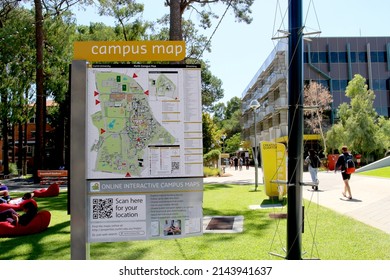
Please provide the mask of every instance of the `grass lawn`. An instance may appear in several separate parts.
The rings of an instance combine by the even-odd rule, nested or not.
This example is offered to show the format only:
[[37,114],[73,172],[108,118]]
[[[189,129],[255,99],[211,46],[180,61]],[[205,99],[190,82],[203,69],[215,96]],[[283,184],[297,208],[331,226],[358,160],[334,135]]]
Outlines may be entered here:
[[[269,213],[286,213],[287,207],[250,210],[249,206],[267,202],[267,198],[261,185],[256,193],[251,185],[207,184],[204,188],[204,197],[203,212],[205,216],[244,216],[244,229],[242,233],[226,234],[214,234],[208,233],[198,237],[175,239],[104,243],[92,243],[90,249],[91,259],[136,260],[281,260],[270,252],[285,256],[286,238],[286,219],[276,219],[270,218]],[[302,237],[302,244],[303,258],[318,258],[324,260],[390,260],[390,235],[367,225],[305,200],[305,231]],[[58,260],[70,260],[70,218],[67,214],[67,192],[61,192],[58,197],[46,198],[36,198],[40,209],[48,209],[52,214],[52,220],[49,229],[39,234],[13,238],[0,238],[0,259],[16,260],[21,259]]]
[[390,178],[390,166],[382,168],[379,169],[371,170],[359,173],[360,174],[370,176],[381,177],[386,178]]

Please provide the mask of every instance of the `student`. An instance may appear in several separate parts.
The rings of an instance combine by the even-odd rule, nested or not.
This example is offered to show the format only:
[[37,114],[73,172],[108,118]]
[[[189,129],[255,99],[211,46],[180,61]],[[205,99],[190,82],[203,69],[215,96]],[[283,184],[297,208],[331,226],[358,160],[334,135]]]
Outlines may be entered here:
[[8,187],[2,183],[0,183],[0,204],[3,203],[7,203],[10,199],[9,193],[8,191]]
[[20,225],[24,226],[28,225],[31,221],[36,215],[38,211],[37,207],[31,202],[29,202],[24,205],[23,206],[23,211],[26,212],[22,215],[19,215],[15,210],[11,208],[0,212],[0,222],[5,221],[7,221],[13,225]]
[[351,174],[348,174],[344,171],[346,171],[346,159],[352,155],[348,152],[348,150],[347,146],[343,146],[342,149],[342,153],[338,158],[335,168],[335,174],[337,170],[341,168],[342,180],[343,178],[344,184],[344,190],[342,193],[343,196],[349,199],[352,199],[351,189],[349,183],[350,177],[351,179]]
[[9,200],[9,202],[7,203],[15,205],[19,204],[25,200],[31,199],[33,196],[33,194],[31,193],[25,193],[22,198],[17,198]]
[[318,177],[318,169],[320,166],[321,162],[316,152],[312,149],[309,150],[309,155],[307,156],[305,160],[305,164],[308,165],[308,169],[311,176],[311,177],[313,184],[317,184],[312,186],[312,189],[317,190],[318,190],[318,186],[319,182]]

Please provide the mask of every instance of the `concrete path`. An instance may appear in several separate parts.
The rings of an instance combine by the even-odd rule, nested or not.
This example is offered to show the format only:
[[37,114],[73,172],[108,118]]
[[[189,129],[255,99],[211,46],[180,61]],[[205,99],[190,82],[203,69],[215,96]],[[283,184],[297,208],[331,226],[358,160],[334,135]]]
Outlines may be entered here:
[[[390,179],[386,179],[367,176],[362,175],[358,173],[352,174],[350,183],[353,199],[350,200],[343,197],[342,193],[344,184],[340,172],[335,173],[330,171],[325,172],[319,172],[318,177],[320,182],[318,191],[313,191],[310,186],[303,186],[303,198],[310,200],[323,206],[372,226],[390,234]],[[204,178],[204,183],[251,184],[255,184],[255,169],[251,166],[248,171],[244,168],[240,171],[228,167],[225,173],[232,176],[220,177],[214,177]],[[303,172],[303,182],[311,182],[310,174],[307,172]],[[259,177],[258,181],[259,185],[263,183],[263,175],[260,167],[258,173]]]
[[[327,172],[325,171],[318,174],[320,183],[318,191],[314,191],[308,186],[303,186],[303,198],[319,204],[323,206],[372,226],[390,234],[390,179],[377,178],[362,175],[358,173],[354,173],[351,178],[350,183],[353,199],[351,200],[344,198],[342,194],[344,184],[342,180],[341,173]],[[255,185],[255,168],[251,167],[247,170],[244,165],[242,171],[227,167],[225,176],[221,177],[212,177],[204,178],[204,183],[243,184]],[[10,188],[10,190],[16,192],[26,192],[40,188],[47,187],[24,180],[20,179],[11,179],[2,181]],[[262,168],[258,168],[258,180],[259,188],[262,188],[263,180]],[[303,182],[311,182],[310,174],[307,172],[303,172]],[[66,186],[61,186],[61,189],[66,189]]]

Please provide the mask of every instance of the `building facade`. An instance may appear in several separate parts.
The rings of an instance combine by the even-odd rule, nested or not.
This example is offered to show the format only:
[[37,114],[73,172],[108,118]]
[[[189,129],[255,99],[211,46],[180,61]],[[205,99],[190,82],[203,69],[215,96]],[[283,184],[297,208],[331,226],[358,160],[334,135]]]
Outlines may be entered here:
[[[304,74],[305,84],[314,81],[323,85],[328,88],[333,98],[330,121],[335,123],[337,109],[342,102],[349,102],[349,98],[344,95],[348,82],[352,80],[355,74],[359,74],[366,78],[368,88],[374,90],[376,97],[373,105],[379,115],[389,117],[390,111],[390,37],[324,37],[322,38],[310,38],[304,41]],[[288,66],[288,40],[280,40],[274,49],[255,75],[242,94],[242,123],[243,131],[242,136],[244,140],[250,140],[253,148],[255,143],[254,133],[256,129],[256,143],[263,141],[282,142],[287,143],[288,129],[288,97],[287,88]],[[310,134],[309,130],[305,129],[304,138],[305,144],[315,145],[318,135]],[[261,107],[254,112],[249,106],[250,102],[255,99],[260,103]]]

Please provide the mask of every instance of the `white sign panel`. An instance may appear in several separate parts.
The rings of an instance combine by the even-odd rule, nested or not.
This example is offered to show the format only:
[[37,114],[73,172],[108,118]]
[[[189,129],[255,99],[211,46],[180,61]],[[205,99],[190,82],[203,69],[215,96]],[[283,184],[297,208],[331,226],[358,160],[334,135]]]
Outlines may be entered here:
[[87,179],[122,178],[184,177],[203,176],[201,86],[200,66],[196,65],[95,65],[88,70],[87,123],[87,144],[88,150]]
[[110,242],[117,241],[174,238],[197,236],[202,234],[203,214],[202,210],[203,192],[203,178],[176,178],[166,179],[131,179],[119,180],[87,181],[87,187],[89,192],[88,227],[88,242]]

